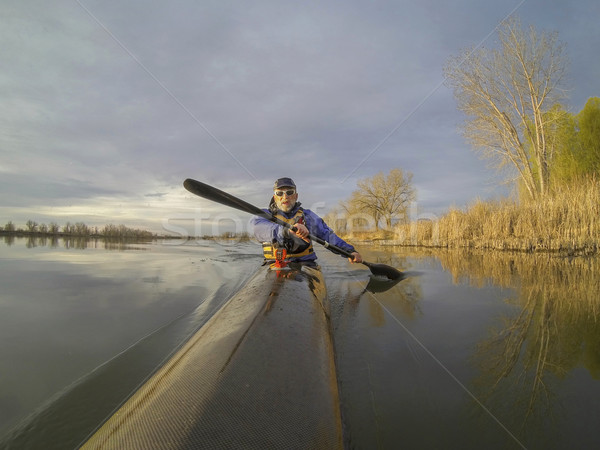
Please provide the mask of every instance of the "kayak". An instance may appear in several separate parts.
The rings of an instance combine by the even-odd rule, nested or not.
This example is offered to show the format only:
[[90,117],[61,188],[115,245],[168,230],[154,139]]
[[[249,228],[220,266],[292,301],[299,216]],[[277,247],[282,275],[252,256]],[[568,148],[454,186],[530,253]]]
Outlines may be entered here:
[[261,448],[343,448],[341,416],[327,306],[327,295],[323,277],[318,267],[291,263],[286,267],[264,266],[162,367],[93,434],[82,448],[89,449],[111,448],[126,449],[169,448]]

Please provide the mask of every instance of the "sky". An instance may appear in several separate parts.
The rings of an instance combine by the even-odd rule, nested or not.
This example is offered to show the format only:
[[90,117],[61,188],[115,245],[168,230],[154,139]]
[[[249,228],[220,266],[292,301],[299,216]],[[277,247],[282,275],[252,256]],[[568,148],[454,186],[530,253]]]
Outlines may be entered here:
[[322,215],[350,196],[358,181],[397,167],[412,174],[417,197],[413,216],[435,217],[452,207],[463,207],[476,200],[509,196],[511,189],[462,138],[459,127],[464,121],[450,88],[444,84],[443,68],[448,59],[475,45],[492,49],[497,43],[496,27],[512,13],[539,30],[555,31],[567,47],[569,96],[564,105],[576,114],[590,97],[600,96],[600,27],[600,3],[596,0],[559,0],[281,1],[177,0],[173,1],[3,0],[0,5],[0,227],[10,221],[22,227],[28,219],[43,223],[83,222],[89,225],[120,224],[161,233],[217,234],[230,225],[243,232],[250,217],[190,194],[181,186],[185,178],[195,178],[264,208],[268,203],[274,179],[286,176],[295,179],[302,204]]

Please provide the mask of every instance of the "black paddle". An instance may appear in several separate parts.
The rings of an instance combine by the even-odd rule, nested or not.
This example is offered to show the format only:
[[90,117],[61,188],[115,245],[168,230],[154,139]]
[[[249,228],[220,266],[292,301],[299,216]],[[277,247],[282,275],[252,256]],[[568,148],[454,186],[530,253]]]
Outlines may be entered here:
[[[189,178],[184,181],[183,185],[189,192],[212,201],[258,216],[275,223],[295,231],[294,227],[286,222],[279,219],[257,207],[246,202],[232,195],[204,183]],[[402,277],[402,273],[394,268],[383,264],[377,264],[364,261],[361,263],[366,265],[374,275],[386,277],[392,280]],[[353,258],[351,253],[328,242],[315,236],[309,234],[309,238],[317,242],[335,253],[343,255],[352,259]]]

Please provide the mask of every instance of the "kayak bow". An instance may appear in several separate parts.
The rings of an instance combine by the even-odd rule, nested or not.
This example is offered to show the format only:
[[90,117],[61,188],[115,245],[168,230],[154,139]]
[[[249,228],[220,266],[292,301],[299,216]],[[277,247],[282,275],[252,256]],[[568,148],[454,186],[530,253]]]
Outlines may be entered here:
[[239,292],[235,295],[89,439],[83,448],[324,448],[330,449],[342,448],[342,430],[333,351],[327,315],[326,291],[322,275],[318,268],[293,263],[284,269],[273,270],[266,266],[260,269]]

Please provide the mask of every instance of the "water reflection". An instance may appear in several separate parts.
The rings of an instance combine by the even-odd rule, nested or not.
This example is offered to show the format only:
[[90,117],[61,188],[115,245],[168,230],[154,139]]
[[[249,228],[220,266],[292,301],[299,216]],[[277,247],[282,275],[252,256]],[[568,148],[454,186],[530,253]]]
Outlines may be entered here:
[[401,281],[407,277],[401,276],[397,278],[392,280],[388,278],[384,278],[372,275],[370,275],[369,280],[364,290],[366,292],[376,293],[380,293],[385,292],[389,290]]
[[366,291],[367,278],[353,282],[327,278],[330,297],[340,303],[332,320],[336,347],[336,362],[349,448],[392,448],[400,443],[410,448],[445,448],[450,441],[453,448],[520,448],[539,449],[562,448],[599,448],[600,436],[595,430],[599,416],[600,376],[600,270],[598,258],[565,259],[552,255],[513,254],[493,252],[369,248],[360,252],[366,259],[393,265],[404,272],[408,277],[386,291]]
[[364,289],[363,294],[367,296],[371,294],[376,294],[375,298],[379,300],[372,305],[375,322],[383,323],[383,315],[382,305],[387,305],[399,313],[400,317],[411,319],[419,314],[419,302],[422,297],[422,287],[419,277],[407,269],[411,265],[407,257],[396,253],[382,253],[378,252],[374,254],[374,258],[377,263],[385,264],[399,269],[404,274],[401,278],[394,280],[383,280],[374,277],[370,277],[368,282]]
[[[346,287],[340,289],[339,282],[333,283],[328,278],[328,283],[332,288],[330,293],[334,302],[339,302],[339,307],[344,311],[338,314],[342,321],[352,320],[359,312],[359,304],[363,301],[368,309],[372,325],[378,327],[384,326],[386,322],[386,316],[384,307],[393,309],[391,314],[410,319],[419,315],[419,302],[422,297],[422,290],[419,278],[415,276],[406,276],[412,274],[405,269],[411,265],[406,258],[396,253],[368,251],[364,252],[369,260],[377,264],[384,264],[396,268],[402,272],[403,276],[394,280],[379,277],[369,274],[365,281],[364,276],[358,281],[350,282],[346,280],[340,283]],[[342,289],[346,292],[341,295],[335,294]],[[366,270],[357,270],[358,273],[367,274]],[[349,278],[346,273],[342,277]]]
[[[117,250],[145,250],[143,245],[150,244],[151,240],[129,239],[94,238],[86,237],[64,237],[40,235],[42,236],[29,236],[17,239],[23,239],[26,248],[31,249],[38,247],[49,247],[55,249],[61,247],[65,249],[73,249],[82,250],[90,248],[96,249]],[[14,245],[16,237],[11,235],[6,235],[3,242],[8,246]]]
[[551,255],[509,255],[494,253],[472,253],[448,252],[439,256],[444,268],[451,273],[455,282],[463,281],[478,287],[491,284],[502,287],[514,287],[516,294],[505,300],[521,308],[518,314],[499,318],[487,338],[479,344],[474,359],[481,373],[476,383],[479,393],[497,409],[512,410],[511,419],[522,428],[529,421],[538,421],[553,413],[559,397],[556,386],[578,368],[585,368],[592,379],[600,380],[600,322],[598,314],[600,310],[600,261],[596,258],[582,258],[568,259]]
[[[521,442],[528,448],[599,448],[600,435],[596,430],[600,412],[600,298],[600,260],[596,258],[565,259],[551,255],[508,254],[495,252],[360,250],[367,260],[401,269],[408,277],[392,286],[377,286],[365,268],[325,251],[318,253],[332,307],[331,320],[335,344],[337,374],[349,448],[447,448],[517,448]],[[124,353],[127,362],[117,361],[108,372],[121,380],[123,371],[130,373],[137,363],[140,378],[159,362],[144,355],[168,354],[186,329],[178,320],[202,302],[206,318],[218,301],[226,299],[261,262],[257,247],[225,246],[213,242],[146,246],[130,242],[80,241],[48,238],[45,245],[57,250],[49,252],[40,239],[22,242],[0,252],[4,309],[0,315],[0,333],[4,346],[0,400],[6,399],[0,411],[0,436],[15,419],[33,410],[44,399],[168,320],[176,321],[163,332],[172,335],[169,346],[163,333],[151,334],[145,344]],[[94,399],[78,392],[63,397],[69,408],[58,402],[48,411],[48,417],[63,417],[56,427],[39,427],[38,437],[46,443],[48,429],[74,434],[71,425],[81,418],[75,404],[93,412],[99,402],[112,409],[103,398],[117,387],[123,397],[140,381],[133,376],[129,384],[106,384],[107,374],[83,385]],[[84,246],[89,249],[144,250],[118,253],[71,250]],[[55,369],[68,347],[70,363]],[[42,374],[43,382],[24,377],[30,373]],[[18,402],[9,403],[11,392],[19,392]],[[195,326],[202,321],[193,314],[189,320]],[[7,247],[15,242],[5,235]],[[32,436],[29,427],[22,434]]]
[[262,258],[248,245],[240,245],[231,252],[216,244],[204,246],[178,241],[147,244],[137,241],[116,241],[17,237],[6,247],[0,240],[0,351],[0,448],[74,448],[125,398],[232,295],[257,268]]

